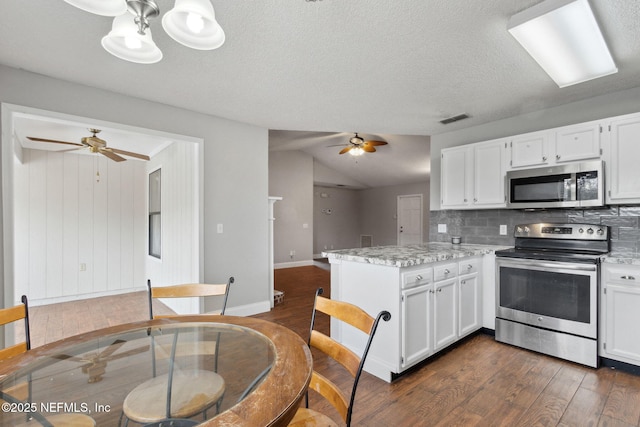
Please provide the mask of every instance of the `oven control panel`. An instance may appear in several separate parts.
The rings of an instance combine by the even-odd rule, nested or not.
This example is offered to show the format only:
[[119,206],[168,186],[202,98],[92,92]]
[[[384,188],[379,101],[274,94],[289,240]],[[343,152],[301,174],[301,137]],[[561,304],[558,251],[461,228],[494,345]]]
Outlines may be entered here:
[[609,231],[607,226],[596,224],[583,224],[579,223],[571,224],[535,223],[533,224],[520,224],[515,226],[514,237],[542,238],[563,239],[586,240],[608,240],[609,236]]

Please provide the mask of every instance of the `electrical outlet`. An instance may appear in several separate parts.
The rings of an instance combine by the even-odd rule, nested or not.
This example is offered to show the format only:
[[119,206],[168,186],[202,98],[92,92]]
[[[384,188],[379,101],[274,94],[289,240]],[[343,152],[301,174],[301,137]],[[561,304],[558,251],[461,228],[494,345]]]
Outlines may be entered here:
[[447,224],[438,224],[438,233],[446,233],[447,231]]
[[223,224],[219,223],[218,225],[217,223],[217,233],[219,234],[223,233]]
[[500,225],[499,230],[499,234],[502,235],[507,235],[507,225]]

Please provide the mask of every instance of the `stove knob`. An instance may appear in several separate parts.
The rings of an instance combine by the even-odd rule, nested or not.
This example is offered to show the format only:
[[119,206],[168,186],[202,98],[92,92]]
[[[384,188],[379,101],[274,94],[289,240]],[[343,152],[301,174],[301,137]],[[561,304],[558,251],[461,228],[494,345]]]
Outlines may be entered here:
[[581,234],[584,233],[584,229],[583,228],[579,228],[578,232]]
[[521,233],[523,231],[522,227],[518,226],[516,228],[516,232],[519,233]]
[[526,227],[525,225],[524,229],[525,233],[529,233],[530,231],[529,227]]
[[598,236],[599,235],[603,235],[604,234],[604,230],[601,228],[600,227],[597,231]]
[[592,233],[593,235],[594,231],[592,228],[588,228],[590,229],[587,229],[587,233],[591,235]]

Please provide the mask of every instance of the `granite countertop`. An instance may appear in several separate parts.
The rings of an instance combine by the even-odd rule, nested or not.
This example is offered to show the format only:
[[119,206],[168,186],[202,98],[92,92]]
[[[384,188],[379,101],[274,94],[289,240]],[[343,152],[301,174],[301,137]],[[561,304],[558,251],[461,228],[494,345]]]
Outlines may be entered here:
[[473,256],[478,256],[492,253],[497,250],[509,248],[505,246],[466,244],[457,244],[432,242],[430,243],[402,246],[383,246],[325,251],[321,254],[331,260],[342,260],[397,267],[406,267]]
[[607,255],[602,258],[602,262],[606,263],[621,264],[625,264],[640,265],[640,254],[636,253],[612,253]]

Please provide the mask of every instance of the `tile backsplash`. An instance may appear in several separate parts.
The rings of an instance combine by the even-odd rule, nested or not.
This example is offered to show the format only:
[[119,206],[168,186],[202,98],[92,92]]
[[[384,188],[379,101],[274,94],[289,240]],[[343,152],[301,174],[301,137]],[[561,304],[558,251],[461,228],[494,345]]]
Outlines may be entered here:
[[[544,222],[561,223],[584,223],[609,226],[611,231],[611,253],[622,256],[627,255],[640,255],[640,205],[626,206],[615,206],[597,209],[587,209],[583,210],[573,209],[558,209],[529,211],[502,209],[480,210],[443,210],[430,212],[429,240],[433,242],[450,242],[452,236],[461,236],[462,243],[481,244],[514,245],[513,231],[516,224]],[[438,224],[447,224],[447,233],[438,233]],[[500,225],[506,225],[508,234],[504,236],[499,234]]]

